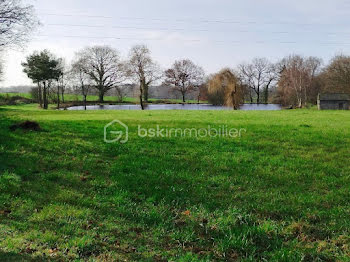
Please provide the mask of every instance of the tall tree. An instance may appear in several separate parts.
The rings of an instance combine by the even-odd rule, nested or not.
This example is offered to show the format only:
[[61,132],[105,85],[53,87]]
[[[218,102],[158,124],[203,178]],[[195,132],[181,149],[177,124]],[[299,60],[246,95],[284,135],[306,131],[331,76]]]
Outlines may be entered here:
[[149,86],[156,81],[160,79],[162,75],[159,66],[153,61],[151,57],[151,53],[148,47],[144,45],[135,45],[131,50],[129,55],[128,68],[129,75],[137,81],[139,85],[140,95],[140,104],[142,109],[144,109],[144,102],[148,102],[149,96]]
[[265,58],[255,58],[251,63],[239,65],[239,71],[242,85],[250,87],[250,99],[253,103],[253,97],[252,92],[255,93],[256,99],[258,104],[262,102],[261,95],[263,94],[264,102],[268,104],[269,96],[269,90],[271,86],[277,78],[278,75],[276,69],[275,65],[274,65]]
[[330,63],[325,69],[322,75],[324,80],[324,86],[325,91],[330,92],[350,93],[350,56],[338,55],[333,58]]
[[36,52],[26,58],[27,62],[21,63],[24,68],[23,70],[32,81],[42,87],[42,94],[39,95],[43,97],[43,108],[48,110],[48,89],[50,88],[52,81],[57,81],[62,74],[62,70],[60,66],[61,60],[57,58],[47,50],[46,50],[39,52],[41,53]]
[[88,75],[94,84],[93,86],[98,90],[99,96],[99,102],[104,102],[104,97],[107,92],[112,89],[121,84],[125,79],[125,65],[121,61],[118,51],[108,46],[95,46],[86,48],[77,54],[77,58],[85,61],[83,68],[84,73]]
[[91,79],[88,74],[85,73],[85,68],[86,62],[83,58],[79,58],[72,63],[72,68],[70,72],[71,80],[77,88],[82,95],[83,97],[84,109],[87,110],[87,97],[90,91],[92,85],[91,80]]
[[244,101],[244,93],[241,85],[239,85],[238,77],[236,77],[234,73],[228,68],[222,70],[218,73],[214,75],[209,79],[208,86],[208,94],[210,102],[216,105],[223,105],[227,106],[232,107],[236,110]]
[[316,77],[319,73],[322,62],[321,59],[314,57],[304,57],[297,55],[292,55],[285,58],[280,62],[281,74],[278,84],[279,88],[279,95],[282,96],[282,101],[287,102],[291,104],[300,108],[304,107],[311,100],[310,96],[311,90],[315,85],[314,85]]
[[0,3],[0,49],[10,46],[20,46],[28,40],[28,37],[38,23],[35,16],[33,7],[30,5],[26,5],[20,0],[1,0]]
[[186,95],[191,92],[196,91],[203,82],[204,76],[204,70],[200,67],[196,65],[189,59],[176,61],[171,68],[165,71],[165,84],[171,87],[176,91],[181,93],[183,102],[186,103]]
[[[66,64],[64,60],[65,59],[61,59],[60,58],[58,67],[60,70],[60,74],[55,84],[56,84],[56,94],[57,106],[58,110],[60,107],[60,103],[61,101],[64,102],[64,93],[66,86],[67,83],[66,82],[67,75],[66,74]],[[61,97],[61,93],[62,95],[62,100]]]
[[69,69],[64,59],[61,59],[61,62],[59,66],[60,66],[62,74],[60,76],[57,82],[57,99],[62,101],[63,104],[65,101],[64,95],[69,81]]

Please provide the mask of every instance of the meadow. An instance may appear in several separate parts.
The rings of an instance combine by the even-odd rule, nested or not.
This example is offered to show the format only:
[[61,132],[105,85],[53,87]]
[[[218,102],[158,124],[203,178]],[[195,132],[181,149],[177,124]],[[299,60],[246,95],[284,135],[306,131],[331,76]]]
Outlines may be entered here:
[[[39,110],[36,105],[0,106],[0,261],[350,261],[350,113],[345,111],[291,110],[279,111],[73,111]],[[142,138],[137,135],[138,125],[148,129],[157,126],[172,128],[199,128],[227,126],[233,128],[243,128],[247,131],[239,138],[152,137]],[[116,118],[129,126],[129,142],[124,144],[104,142],[104,126]],[[28,120],[40,123],[42,131],[10,130],[10,125]]]
[[[11,98],[17,98],[32,99],[32,95],[29,93],[0,93],[0,106],[2,101],[11,101]],[[74,104],[78,103],[82,104],[84,100],[83,95],[73,94],[64,94],[64,104]],[[152,103],[183,103],[181,99],[154,99],[152,98],[147,102]],[[87,102],[90,104],[99,104],[99,97],[96,95],[87,95]],[[104,96],[104,103],[121,103],[116,96]],[[134,104],[139,102],[138,98],[132,97],[124,97],[122,103],[127,103]],[[198,100],[187,100],[186,103],[198,103]],[[201,103],[207,103],[207,101],[201,101]],[[56,97],[55,93],[52,97]],[[62,103],[62,96],[61,98],[61,105]],[[52,106],[55,107],[54,103]]]

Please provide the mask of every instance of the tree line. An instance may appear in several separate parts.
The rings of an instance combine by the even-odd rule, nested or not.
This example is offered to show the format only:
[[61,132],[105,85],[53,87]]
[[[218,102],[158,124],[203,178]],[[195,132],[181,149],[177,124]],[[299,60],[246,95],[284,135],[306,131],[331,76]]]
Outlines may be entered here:
[[204,76],[204,70],[199,66],[187,59],[175,61],[172,67],[163,71],[160,67],[153,59],[150,51],[148,47],[144,45],[137,45],[132,47],[126,60],[122,60],[119,52],[114,48],[107,46],[95,46],[85,48],[77,52],[71,64],[67,65],[62,58],[58,58],[47,50],[36,52],[27,57],[26,61],[22,64],[23,70],[32,81],[38,86],[37,91],[38,100],[40,104],[44,109],[48,109],[48,95],[54,88],[57,93],[57,102],[59,107],[60,100],[64,99],[63,93],[67,84],[71,85],[83,95],[85,108],[86,108],[87,96],[93,89],[98,92],[99,102],[103,104],[106,93],[112,89],[116,90],[120,101],[122,100],[127,88],[132,84],[137,85],[139,89],[139,102],[143,110],[149,99],[149,86],[158,82],[162,83],[181,93],[183,102],[186,102],[186,95],[190,92],[194,92],[203,84]]
[[[122,60],[119,52],[114,48],[107,46],[97,46],[84,48],[78,52],[72,62],[68,65],[62,58],[58,58],[47,50],[36,52],[29,56],[23,64],[24,71],[38,86],[35,93],[41,106],[47,110],[49,98],[54,93],[59,108],[60,102],[64,102],[64,93],[68,85],[74,87],[83,95],[85,107],[87,95],[94,90],[98,93],[100,103],[104,101],[104,97],[109,90],[115,90],[121,102],[130,84],[137,85],[139,89],[139,101],[142,109],[149,99],[149,86],[157,84],[162,84],[170,87],[181,95],[184,103],[189,93],[196,92],[198,100],[208,101],[213,104],[231,106],[236,108],[243,103],[278,103],[286,106],[302,108],[316,103],[318,93],[324,92],[335,93],[350,93],[350,56],[342,55],[337,55],[325,66],[320,58],[295,55],[288,56],[275,63],[265,58],[256,58],[247,63],[242,63],[233,69],[225,68],[214,74],[205,77],[204,69],[188,59],[178,60],[169,68],[164,71],[154,60],[148,47],[144,45],[139,45],[132,47],[127,58]],[[26,42],[38,23],[32,6],[23,4],[22,0],[2,0],[0,4],[0,53],[7,48],[21,46]],[[3,65],[0,58],[0,80],[3,72]]]
[[62,58],[57,58],[47,50],[32,53],[23,64],[24,71],[38,86],[37,91],[40,105],[47,110],[49,90],[55,89],[57,94],[57,103],[64,102],[64,90],[67,85],[73,86],[84,98],[84,104],[86,108],[88,94],[93,90],[98,93],[100,103],[104,102],[104,97],[111,89],[115,89],[118,97],[121,102],[128,88],[133,85],[138,86],[139,100],[142,110],[149,99],[149,86],[157,84],[162,84],[181,94],[183,102],[186,102],[186,96],[193,91],[197,94],[199,100],[208,101],[213,104],[231,106],[237,109],[241,103],[277,103],[287,106],[301,108],[316,103],[317,95],[322,92],[350,93],[350,57],[342,55],[334,57],[328,66],[322,67],[322,60],[316,57],[305,57],[298,55],[290,55],[273,64],[267,58],[255,58],[251,62],[238,65],[235,69],[226,68],[215,74],[205,76],[204,70],[189,59],[175,61],[169,69],[162,70],[158,63],[153,60],[149,47],[142,45],[137,45],[131,48],[127,58],[123,60],[117,50],[108,46],[99,46],[87,47],[77,52],[72,62],[68,66]]

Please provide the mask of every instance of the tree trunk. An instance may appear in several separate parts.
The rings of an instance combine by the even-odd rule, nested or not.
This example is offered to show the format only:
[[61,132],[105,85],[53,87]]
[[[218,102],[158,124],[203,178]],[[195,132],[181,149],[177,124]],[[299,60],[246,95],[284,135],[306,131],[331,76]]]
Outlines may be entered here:
[[269,91],[267,86],[264,91],[265,91],[264,94],[265,98],[264,96],[265,102],[267,105],[268,103],[268,101]]
[[87,108],[87,95],[83,95],[84,97],[84,109],[86,112]]
[[234,110],[237,110],[238,109],[236,104],[235,93],[236,92],[231,92],[231,102]]
[[252,105],[253,103],[253,99],[252,90],[250,87],[249,95],[250,97],[250,101]]
[[308,99],[307,93],[307,89],[305,86],[304,91],[304,105],[306,108],[308,100],[307,97]]
[[102,103],[104,102],[104,91],[100,89],[99,92],[99,102]]
[[64,93],[65,91],[63,87],[61,90],[62,103],[65,103],[64,97]]
[[58,85],[57,90],[57,109],[61,108],[60,107],[60,90]]
[[145,110],[143,98],[144,98],[144,90],[145,84],[143,79],[141,79],[140,82],[140,98],[139,96],[140,101],[140,105],[142,110]]
[[257,104],[260,104],[260,91],[258,91],[257,94]]
[[150,98],[148,96],[149,88],[147,84],[144,84],[144,88],[143,93],[144,101],[147,102],[148,102],[148,98]]
[[298,98],[298,108],[302,108],[302,100],[301,96],[299,97]]
[[140,85],[140,95],[139,100],[140,98],[140,105],[142,110],[146,109],[144,108],[143,97],[143,89]]
[[42,88],[39,82],[38,84],[38,96],[40,107],[43,108],[42,91]]
[[185,93],[182,93],[183,103],[185,103],[186,102],[185,97]]
[[43,93],[44,109],[46,110],[48,109],[48,105],[47,92],[47,88],[45,80],[44,82]]

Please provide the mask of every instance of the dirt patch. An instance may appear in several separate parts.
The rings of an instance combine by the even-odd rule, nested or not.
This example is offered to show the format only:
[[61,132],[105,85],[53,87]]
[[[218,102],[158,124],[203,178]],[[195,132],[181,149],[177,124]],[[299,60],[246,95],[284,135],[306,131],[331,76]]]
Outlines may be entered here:
[[13,131],[20,129],[28,131],[40,131],[41,129],[39,123],[31,121],[25,121],[25,122],[17,124],[10,126],[10,130]]

